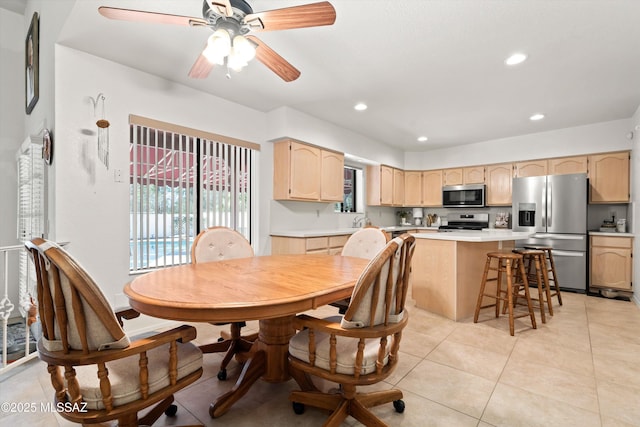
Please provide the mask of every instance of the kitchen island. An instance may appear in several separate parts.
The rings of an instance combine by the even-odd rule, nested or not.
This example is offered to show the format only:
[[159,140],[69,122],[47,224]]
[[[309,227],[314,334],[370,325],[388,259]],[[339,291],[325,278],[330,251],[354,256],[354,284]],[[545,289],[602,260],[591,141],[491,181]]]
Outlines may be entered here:
[[466,319],[474,314],[487,252],[512,249],[516,240],[528,238],[532,233],[526,232],[513,232],[509,230],[499,230],[489,229],[485,231],[467,231],[439,233],[416,233],[416,247],[412,263],[412,295],[418,307],[443,316],[456,321]]

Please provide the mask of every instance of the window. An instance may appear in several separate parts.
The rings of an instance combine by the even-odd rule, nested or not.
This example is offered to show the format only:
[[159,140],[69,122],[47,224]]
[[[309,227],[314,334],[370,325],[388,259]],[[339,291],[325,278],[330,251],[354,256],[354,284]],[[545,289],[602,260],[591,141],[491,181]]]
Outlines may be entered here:
[[343,203],[337,203],[335,209],[336,212],[363,212],[362,186],[363,174],[362,170],[351,166],[344,166]]
[[252,171],[256,163],[258,145],[234,139],[136,116],[130,116],[130,271],[138,271],[190,262],[190,250],[194,237],[203,229],[213,226],[225,226],[235,229],[251,241]]

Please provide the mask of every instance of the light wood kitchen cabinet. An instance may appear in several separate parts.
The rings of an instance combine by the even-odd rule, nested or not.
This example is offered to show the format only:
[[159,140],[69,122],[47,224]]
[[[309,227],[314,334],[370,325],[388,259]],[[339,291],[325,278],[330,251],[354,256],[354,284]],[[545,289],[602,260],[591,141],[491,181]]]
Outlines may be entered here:
[[543,160],[539,160],[520,162],[515,163],[514,174],[515,177],[542,176],[547,175],[548,170],[547,165],[547,159]]
[[274,143],[274,200],[329,201],[342,201],[344,171],[343,173],[344,158],[343,154],[304,143],[292,140],[285,140]]
[[548,174],[551,175],[572,174],[581,173],[587,173],[588,167],[588,156],[574,156],[576,157],[553,158],[548,160]]
[[485,166],[474,166],[472,167],[467,167],[463,168],[463,184],[485,184]]
[[419,207],[423,205],[422,196],[422,177],[423,173],[420,171],[405,171],[404,176],[404,195],[405,205],[413,207]]
[[590,256],[590,287],[608,288],[629,291],[632,289],[632,256],[633,238],[629,237],[599,236],[590,236],[591,241]]
[[271,236],[271,253],[275,255],[280,254],[328,254],[333,255],[340,254],[344,245],[350,236],[349,233],[345,235],[337,235],[310,237],[293,237]]
[[321,200],[341,202],[343,201],[344,186],[344,155],[341,153],[325,150],[321,150],[322,161],[321,163],[320,186]]
[[447,186],[454,185],[459,185],[463,184],[463,168],[455,168],[453,169],[444,169],[442,172],[443,178],[443,185]]
[[423,206],[428,207],[437,207],[442,206],[442,197],[443,175],[442,170],[430,170],[428,171],[424,171],[422,175],[422,196]]
[[507,206],[511,205],[512,199],[512,189],[513,167],[512,163],[505,163],[486,166],[486,185],[487,183],[486,204],[489,206]]
[[393,168],[393,183],[392,204],[395,206],[403,206],[405,202],[405,172],[402,170]]
[[588,156],[590,189],[589,200],[590,203],[628,203],[630,198],[629,174],[630,152],[618,152],[595,155]]
[[384,165],[368,166],[366,170],[367,194],[367,204],[373,206],[402,206],[404,202],[404,194],[405,190],[404,177],[404,172],[403,170]]

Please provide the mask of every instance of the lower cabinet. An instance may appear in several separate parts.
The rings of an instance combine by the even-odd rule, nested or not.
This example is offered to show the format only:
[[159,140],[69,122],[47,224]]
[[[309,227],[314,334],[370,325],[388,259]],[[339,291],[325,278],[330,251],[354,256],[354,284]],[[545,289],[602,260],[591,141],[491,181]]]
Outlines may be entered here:
[[348,239],[350,234],[344,235],[319,236],[313,237],[293,237],[271,236],[271,252],[273,255],[286,254],[310,254],[317,253],[335,255],[340,254],[344,245]]
[[597,236],[590,236],[590,287],[600,288],[615,289],[628,291],[632,291],[632,257],[633,237]]

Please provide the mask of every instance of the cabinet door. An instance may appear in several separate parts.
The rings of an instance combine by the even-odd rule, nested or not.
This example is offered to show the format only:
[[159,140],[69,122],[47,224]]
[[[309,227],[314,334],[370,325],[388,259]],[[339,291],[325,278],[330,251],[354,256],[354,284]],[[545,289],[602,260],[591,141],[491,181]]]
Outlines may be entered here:
[[463,168],[463,184],[485,184],[485,166],[475,166],[473,167],[469,167]]
[[515,177],[541,176],[547,175],[547,160],[539,160],[533,161],[519,162],[515,164]]
[[632,269],[631,260],[631,249],[616,248],[608,247],[597,247],[593,246],[591,250],[591,286],[613,288],[627,290],[631,290],[631,273]]
[[554,158],[548,160],[548,174],[553,175],[568,174],[583,173],[587,173],[587,156],[575,156],[577,157]]
[[424,171],[422,176],[423,176],[422,186],[423,198],[422,196],[424,206],[442,206],[442,184],[443,186],[442,170],[433,170],[429,171]]
[[291,142],[290,186],[290,197],[299,199],[320,200],[320,195],[321,153],[319,148],[295,142]]
[[321,152],[322,157],[321,168],[321,181],[320,183],[321,199],[325,201],[331,201],[342,202],[343,198],[344,184],[344,156],[340,153],[323,150]]
[[487,190],[486,201],[488,206],[506,206],[511,205],[512,199],[512,181],[513,167],[511,163],[492,165],[486,167],[486,176]]
[[393,169],[393,193],[392,195],[393,205],[398,206],[404,206],[405,196],[404,179],[405,181],[404,171],[399,169]]
[[446,169],[442,171],[443,175],[443,185],[461,185],[463,182],[463,172],[462,168],[456,168],[454,169]]
[[380,166],[380,201],[382,205],[393,205],[393,189],[394,191],[393,183],[394,169],[388,166]]
[[611,203],[616,202],[627,203],[629,200],[629,152],[620,152],[618,153],[611,153],[589,156],[590,200],[591,203]]
[[405,190],[404,194],[405,198],[405,206],[417,207],[422,206],[422,172],[418,171],[405,171],[404,182],[405,186]]

